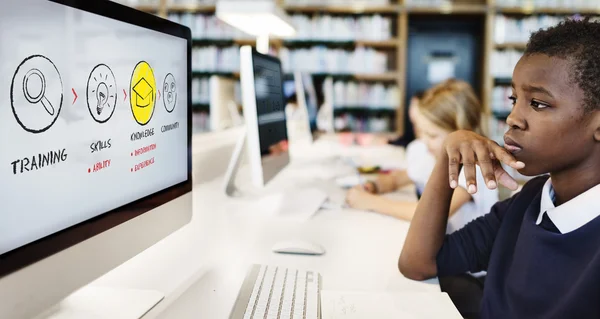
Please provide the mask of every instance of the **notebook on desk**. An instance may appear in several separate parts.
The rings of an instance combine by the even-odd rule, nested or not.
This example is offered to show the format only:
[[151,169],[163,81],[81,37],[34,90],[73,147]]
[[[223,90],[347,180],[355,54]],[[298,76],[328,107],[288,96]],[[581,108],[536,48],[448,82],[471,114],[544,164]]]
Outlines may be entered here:
[[446,293],[415,292],[393,293],[354,292],[340,291],[333,291],[321,290],[321,309],[322,319],[362,319],[367,318],[390,319],[437,319],[441,318],[454,319],[461,319],[462,317]]

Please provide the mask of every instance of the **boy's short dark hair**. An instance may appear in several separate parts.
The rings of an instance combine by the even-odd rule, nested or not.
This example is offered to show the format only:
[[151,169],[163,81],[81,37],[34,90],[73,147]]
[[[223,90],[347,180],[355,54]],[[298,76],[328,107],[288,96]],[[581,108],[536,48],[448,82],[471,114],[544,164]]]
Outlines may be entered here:
[[531,36],[525,51],[524,55],[543,54],[552,57],[556,57],[568,60],[572,63],[573,68],[570,73],[571,81],[576,84],[583,90],[585,95],[584,102],[584,112],[589,112],[600,109],[600,22],[592,22],[587,18],[582,20],[575,20],[569,19],[553,27],[535,32]]

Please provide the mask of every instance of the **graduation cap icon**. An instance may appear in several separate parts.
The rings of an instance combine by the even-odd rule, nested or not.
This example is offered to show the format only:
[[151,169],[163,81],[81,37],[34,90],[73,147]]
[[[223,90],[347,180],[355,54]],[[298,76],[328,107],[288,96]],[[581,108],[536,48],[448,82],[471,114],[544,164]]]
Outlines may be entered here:
[[135,99],[136,103],[135,103],[137,107],[144,108],[148,106],[152,103],[154,94],[153,95],[154,88],[150,85],[146,79],[142,77],[135,85],[132,90],[135,92]]

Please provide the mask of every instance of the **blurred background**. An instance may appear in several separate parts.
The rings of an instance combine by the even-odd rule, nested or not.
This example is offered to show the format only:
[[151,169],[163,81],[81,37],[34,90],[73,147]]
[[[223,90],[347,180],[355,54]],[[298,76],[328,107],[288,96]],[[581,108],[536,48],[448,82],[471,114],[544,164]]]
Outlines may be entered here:
[[[408,119],[406,106],[414,94],[450,77],[462,78],[472,84],[481,99],[489,108],[491,137],[501,143],[503,134],[506,129],[505,120],[512,107],[509,100],[512,71],[522,53],[531,32],[554,25],[565,19],[600,16],[600,2],[596,0],[372,0],[366,1],[338,0],[273,0],[291,18],[297,34],[288,38],[270,38],[269,52],[281,59],[286,78],[285,93],[288,98],[295,99],[293,80],[295,71],[310,76],[316,97],[316,108],[328,103],[333,107],[334,131],[401,134],[412,131]],[[256,44],[255,38],[220,21],[215,14],[217,1],[189,0],[120,0],[119,2],[188,26],[193,31],[193,68],[192,97],[194,109],[194,132],[201,132],[221,129],[211,123],[211,95],[222,94],[225,82],[231,100],[241,111],[241,95],[239,83],[239,46]]]

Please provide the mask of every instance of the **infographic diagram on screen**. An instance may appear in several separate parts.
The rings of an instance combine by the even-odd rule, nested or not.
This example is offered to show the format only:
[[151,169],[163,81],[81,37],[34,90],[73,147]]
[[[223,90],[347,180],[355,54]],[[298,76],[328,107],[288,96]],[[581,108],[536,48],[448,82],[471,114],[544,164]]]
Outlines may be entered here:
[[46,57],[41,55],[33,55],[24,59],[15,71],[12,81],[10,95],[12,110],[16,120],[22,128],[31,133],[40,133],[45,131],[51,127],[58,117],[62,106],[63,96],[63,86],[60,74],[54,63]]
[[173,75],[170,72],[165,78],[163,85],[163,92],[162,96],[164,105],[167,112],[171,113],[174,109],[177,102],[177,89],[175,80]]
[[156,101],[156,83],[153,70],[147,62],[141,60],[135,67],[131,79],[131,90],[130,94],[131,108],[134,117],[138,124],[145,125],[150,121],[153,115]]
[[0,255],[44,237],[73,226],[188,180],[190,148],[189,132],[188,75],[190,71],[187,34],[155,30],[46,0],[3,0],[0,14],[0,88],[0,157]]
[[116,109],[117,101],[117,86],[115,77],[111,69],[106,64],[98,64],[92,71],[89,76],[87,84],[87,103],[90,114],[97,123],[106,123],[111,117]]

